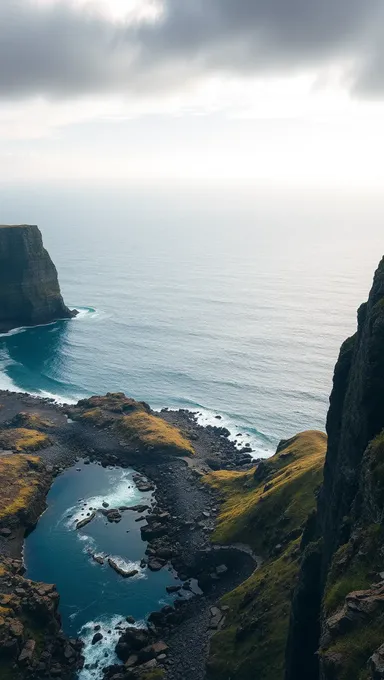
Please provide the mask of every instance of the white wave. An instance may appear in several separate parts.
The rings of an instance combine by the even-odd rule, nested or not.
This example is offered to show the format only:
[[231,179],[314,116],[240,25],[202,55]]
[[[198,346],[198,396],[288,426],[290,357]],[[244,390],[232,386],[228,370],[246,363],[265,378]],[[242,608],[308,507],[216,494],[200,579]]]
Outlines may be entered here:
[[84,398],[84,394],[80,394],[73,396],[64,396],[55,394],[44,390],[41,390],[36,392],[31,393],[31,396],[38,398],[45,398],[52,399],[55,403],[60,404],[76,404],[80,399]]
[[0,333],[0,338],[3,337],[10,337],[14,335],[19,334],[26,331],[27,329],[27,327],[19,327],[21,328],[16,328],[9,331],[8,332]]
[[85,318],[86,317],[90,317],[94,318],[98,316],[99,312],[95,309],[91,307],[81,307],[77,306],[75,307],[78,313],[74,318],[73,316],[73,320],[81,320]]
[[[259,439],[243,425],[235,425],[232,420],[221,414],[207,409],[190,409],[195,415],[198,423],[203,426],[209,425],[213,426],[226,428],[230,433],[228,439],[234,443],[237,449],[242,449],[245,445],[250,445],[252,449],[251,456],[254,458],[273,456],[274,450],[271,445],[261,443]],[[217,418],[218,414],[222,417]]]
[[[275,453],[275,449],[270,445],[266,443],[261,443],[259,439],[243,425],[236,425],[232,420],[216,411],[212,411],[208,409],[200,408],[188,408],[186,409],[195,415],[197,423],[204,427],[208,425],[226,428],[230,433],[228,439],[233,442],[239,451],[246,445],[250,445],[252,449],[251,456],[254,458],[265,457],[269,457]],[[152,409],[158,412],[162,411],[160,407]],[[218,414],[222,417],[217,418]],[[184,406],[180,408],[186,408]],[[170,410],[174,410],[172,407]]]
[[[78,680],[100,680],[103,676],[102,670],[107,666],[117,663],[120,663],[115,653],[115,647],[122,631],[127,625],[122,615],[114,615],[116,616],[102,618],[97,621],[91,621],[84,625],[79,632],[79,636],[81,637],[85,644],[83,651],[85,659],[84,666],[89,666],[89,668],[83,668],[78,675]],[[103,636],[102,640],[94,645],[92,645],[92,640],[95,633],[95,626],[100,626],[100,632]],[[145,622],[138,622],[134,625],[139,628],[145,626]],[[116,630],[117,625],[120,629]]]
[[127,506],[134,505],[139,502],[142,497],[132,480],[130,471],[126,471],[116,470],[114,478],[110,479],[108,491],[104,494],[96,495],[78,502],[76,505],[69,508],[63,513],[60,522],[64,521],[67,528],[73,529],[79,521],[83,519],[91,512],[102,508],[104,503],[107,503],[109,508],[117,508],[121,506]]
[[[45,390],[37,390],[30,392],[28,392],[29,396],[39,399],[44,398],[51,399],[54,403],[61,404],[76,404],[84,395],[82,394],[66,396],[55,394]],[[13,365],[17,365],[17,362],[6,360],[1,362],[0,369],[0,390],[6,390],[17,393],[24,393],[27,391],[16,384],[6,372],[5,372],[8,367]]]
[[22,392],[25,390],[21,390],[12,380],[6,373],[2,372],[0,372],[0,390],[6,390],[14,392]]
[[37,324],[30,326],[19,327],[11,330],[5,333],[0,333],[0,337],[9,337],[13,335],[19,334],[28,330],[31,330],[36,328],[40,328],[52,326],[55,324],[59,321],[66,321],[70,319],[66,319],[62,318],[64,319],[58,319],[45,324]]
[[103,502],[108,503],[111,508],[127,505],[134,505],[142,497],[132,480],[132,473],[129,471],[116,470],[115,479],[110,480],[110,487],[106,494],[95,496],[86,500],[88,505],[98,508],[102,507]]
[[137,570],[139,573],[134,576],[129,578],[129,582],[147,578],[147,574],[146,570],[142,569],[139,562],[129,561],[131,560],[126,560],[120,556],[112,555],[108,556],[122,569],[129,572],[130,571]]

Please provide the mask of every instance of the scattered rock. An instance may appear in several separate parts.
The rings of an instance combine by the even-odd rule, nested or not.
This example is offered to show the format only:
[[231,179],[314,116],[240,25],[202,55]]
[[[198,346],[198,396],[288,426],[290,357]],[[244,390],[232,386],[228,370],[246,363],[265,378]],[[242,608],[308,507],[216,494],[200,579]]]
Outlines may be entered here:
[[35,640],[31,639],[27,640],[19,656],[18,661],[21,665],[26,665],[30,664],[31,661],[33,656],[36,644]]

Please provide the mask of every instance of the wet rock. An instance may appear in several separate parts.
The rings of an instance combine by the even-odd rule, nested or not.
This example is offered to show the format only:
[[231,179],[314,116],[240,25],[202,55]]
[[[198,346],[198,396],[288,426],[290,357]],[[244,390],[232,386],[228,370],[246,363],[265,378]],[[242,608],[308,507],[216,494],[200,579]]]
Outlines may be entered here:
[[116,646],[115,650],[118,657],[121,660],[125,663],[132,654],[137,654],[142,649],[148,645],[149,639],[149,634],[147,630],[130,627],[126,629],[120,638]]
[[133,616],[127,616],[126,618],[126,622],[130,624],[131,625],[133,625],[135,622],[135,620]]
[[181,590],[182,586],[180,585],[172,585],[166,587],[166,591],[170,594],[179,592]]
[[167,528],[159,523],[155,523],[151,525],[148,524],[141,527],[141,535],[143,540],[149,540],[163,536],[167,533]]
[[102,633],[98,632],[93,636],[92,643],[90,644],[94,645],[99,642],[103,639],[103,637]]
[[157,560],[149,560],[148,564],[148,568],[153,572],[160,571],[164,565],[163,563]]
[[139,505],[131,506],[127,507],[127,510],[129,510],[141,513],[151,508],[149,507],[151,506],[144,504],[137,504]]
[[140,572],[136,569],[127,569],[119,565],[116,561],[111,558],[108,558],[108,563],[112,569],[113,569],[120,575],[124,578],[129,578],[134,576],[138,574]]
[[121,521],[122,517],[122,516],[120,512],[117,508],[112,508],[114,509],[106,510],[102,510],[102,514],[107,518],[108,522],[113,523],[113,522],[117,523]]
[[82,520],[79,521],[76,526],[76,530],[78,530],[82,528],[88,524],[95,518],[96,514],[96,512],[92,512],[91,514]]

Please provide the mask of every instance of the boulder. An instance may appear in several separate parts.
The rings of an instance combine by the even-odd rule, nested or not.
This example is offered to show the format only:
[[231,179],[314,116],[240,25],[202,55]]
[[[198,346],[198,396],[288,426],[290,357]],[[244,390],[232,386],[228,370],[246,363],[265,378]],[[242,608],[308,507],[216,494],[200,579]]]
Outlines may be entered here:
[[21,665],[29,665],[33,657],[36,644],[35,640],[29,638],[25,643],[23,648],[19,656],[18,661]]
[[111,558],[108,558],[108,564],[120,575],[124,578],[129,578],[134,576],[138,574],[140,572],[136,569],[127,569],[119,565],[116,561]]
[[96,514],[96,513],[94,510],[90,515],[82,520],[78,521],[76,526],[76,530],[78,530],[82,528],[88,524],[95,518]]
[[368,667],[371,674],[372,680],[384,680],[384,644],[379,647],[371,657],[368,662]]
[[98,632],[93,636],[92,643],[90,644],[94,645],[99,642],[103,639],[103,637],[102,633]]

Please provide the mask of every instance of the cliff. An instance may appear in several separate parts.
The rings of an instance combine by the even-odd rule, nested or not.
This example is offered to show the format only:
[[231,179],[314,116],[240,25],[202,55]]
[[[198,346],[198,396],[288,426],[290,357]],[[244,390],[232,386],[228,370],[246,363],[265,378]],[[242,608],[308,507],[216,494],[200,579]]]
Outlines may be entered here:
[[44,248],[41,234],[37,226],[27,225],[20,225],[8,226],[0,226],[0,332],[5,332],[18,327],[45,324],[60,319],[70,318],[75,315],[65,305],[60,291],[56,269],[48,253]]
[[286,680],[378,680],[384,677],[384,578],[384,335],[384,258],[376,271],[368,301],[359,308],[357,333],[343,344],[335,370],[327,422],[328,445],[324,470],[324,483],[318,500],[316,516],[308,527],[309,545],[303,547],[300,574],[293,598],[289,639],[287,650]]

